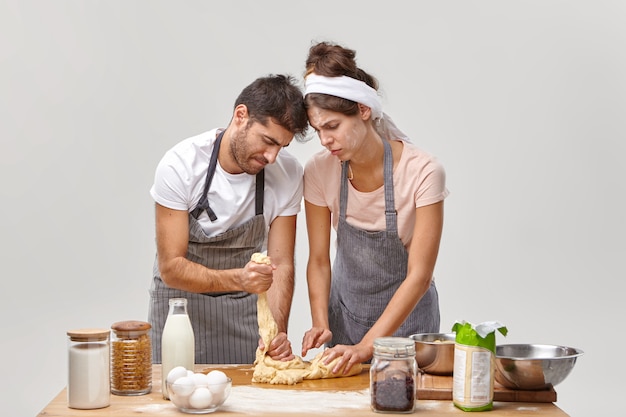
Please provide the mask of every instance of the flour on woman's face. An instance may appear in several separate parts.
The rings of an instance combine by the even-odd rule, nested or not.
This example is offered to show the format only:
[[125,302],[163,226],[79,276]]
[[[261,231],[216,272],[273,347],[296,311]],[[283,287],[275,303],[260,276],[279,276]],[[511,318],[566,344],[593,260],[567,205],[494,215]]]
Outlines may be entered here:
[[366,134],[365,124],[358,116],[350,116],[313,106],[307,110],[310,125],[314,128],[317,133],[321,143],[331,154],[337,157],[340,161],[350,160],[355,151],[361,145],[362,141]]

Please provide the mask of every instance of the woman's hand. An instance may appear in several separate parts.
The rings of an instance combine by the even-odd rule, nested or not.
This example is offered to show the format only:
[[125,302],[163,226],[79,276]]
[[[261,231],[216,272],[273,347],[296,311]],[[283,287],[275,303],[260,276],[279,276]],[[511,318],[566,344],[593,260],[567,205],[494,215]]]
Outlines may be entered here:
[[[273,360],[288,361],[296,358],[292,351],[291,343],[288,339],[287,334],[283,332],[279,332],[270,344],[267,353]],[[262,338],[259,338],[259,348],[263,351],[265,347]]]
[[371,359],[373,355],[373,346],[364,346],[360,344],[356,345],[337,345],[332,348],[330,348],[325,351],[322,359],[324,364],[328,364],[336,358],[340,357],[332,371],[334,373],[338,373],[343,367],[343,374],[347,374],[352,367],[353,366],[367,361]]
[[319,348],[325,343],[331,340],[332,336],[332,332],[326,328],[317,327],[313,327],[305,333],[302,343],[302,357],[305,357],[309,350],[315,348]]

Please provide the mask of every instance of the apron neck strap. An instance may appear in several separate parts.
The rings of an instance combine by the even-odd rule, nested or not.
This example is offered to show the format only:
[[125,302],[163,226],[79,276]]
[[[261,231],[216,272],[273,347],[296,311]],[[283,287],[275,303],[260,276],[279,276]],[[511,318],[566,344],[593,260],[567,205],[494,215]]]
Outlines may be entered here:
[[[387,140],[383,138],[384,152],[384,184],[385,206],[386,227],[388,231],[397,232],[397,211],[395,210],[393,176],[393,158],[390,144]],[[345,221],[346,216],[348,195],[348,169],[349,160],[342,162],[342,168],[340,194],[340,217]]]
[[[211,208],[208,199],[208,193],[217,165],[219,151],[225,130],[218,135],[214,144],[204,185],[203,193],[196,207],[191,212],[191,214],[196,220],[204,210],[206,212],[212,222],[216,221],[217,217],[215,213]],[[264,170],[262,170],[256,174],[255,203],[255,215],[263,214],[264,190]]]

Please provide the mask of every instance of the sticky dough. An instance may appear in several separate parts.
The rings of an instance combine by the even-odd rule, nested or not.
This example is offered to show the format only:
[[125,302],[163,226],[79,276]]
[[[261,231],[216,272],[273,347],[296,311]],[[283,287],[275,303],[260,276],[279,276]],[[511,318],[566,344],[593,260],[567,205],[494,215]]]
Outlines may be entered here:
[[[281,384],[291,385],[299,383],[306,379],[319,379],[352,376],[360,373],[363,369],[361,364],[354,365],[346,375],[342,374],[343,368],[337,373],[333,373],[332,370],[341,357],[336,358],[326,366],[321,359],[324,352],[321,352],[309,362],[298,356],[289,361],[280,361],[274,360],[266,354],[270,343],[278,333],[278,328],[267,302],[267,294],[263,293],[258,296],[257,308],[259,331],[266,349],[257,348],[252,381],[258,383]],[[258,263],[271,264],[270,258],[259,253],[253,253],[251,260]]]

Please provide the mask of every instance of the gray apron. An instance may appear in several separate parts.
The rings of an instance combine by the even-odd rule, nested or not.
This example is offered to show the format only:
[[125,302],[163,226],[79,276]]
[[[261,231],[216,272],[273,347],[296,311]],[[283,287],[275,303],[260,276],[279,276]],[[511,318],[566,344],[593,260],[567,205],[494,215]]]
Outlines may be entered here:
[[[328,346],[339,344],[353,345],[359,343],[365,335],[380,317],[394,294],[406,276],[408,264],[408,253],[398,235],[397,226],[397,215],[394,203],[393,178],[393,161],[390,144],[384,138],[384,182],[386,230],[372,232],[356,228],[347,223],[346,216],[348,193],[347,162],[343,162],[340,196],[340,212],[338,221],[336,255],[333,266],[331,290],[329,306],[329,323],[333,336]],[[414,333],[432,332],[439,333],[440,319],[437,290],[433,280],[431,286],[405,321],[393,336],[407,337]]]
[[[256,311],[257,295],[245,292],[193,293],[167,287],[161,279],[157,259],[155,259],[153,270],[153,282],[150,290],[151,300],[149,312],[149,321],[152,326],[151,332],[153,363],[161,363],[161,343],[162,331],[168,314],[170,298],[181,297],[188,299],[188,310],[195,337],[195,364],[253,364],[259,337]],[[208,203],[207,195],[217,163],[217,157],[223,132],[218,137],[214,146],[208,171],[203,194],[197,206],[189,215],[189,239],[187,259],[212,269],[220,270],[243,267],[250,259],[252,253],[261,251],[266,233],[266,228],[263,211],[264,170],[256,175],[256,193],[255,197],[256,215],[242,225],[212,237],[206,235],[197,219],[202,211],[206,210],[212,221],[217,218]]]

